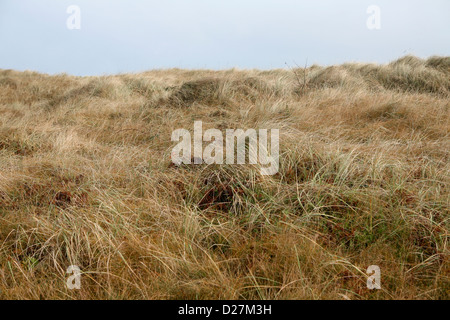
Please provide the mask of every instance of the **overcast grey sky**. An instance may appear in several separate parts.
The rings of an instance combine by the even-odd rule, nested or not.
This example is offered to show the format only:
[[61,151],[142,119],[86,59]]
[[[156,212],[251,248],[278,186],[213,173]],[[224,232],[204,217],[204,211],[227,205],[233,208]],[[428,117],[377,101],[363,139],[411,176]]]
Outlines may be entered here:
[[[286,62],[292,66],[296,61],[299,65],[316,63],[324,65],[353,61],[384,63],[407,54],[414,54],[420,57],[435,55],[450,55],[450,0],[317,0],[311,1],[293,0],[43,0],[0,0],[0,69],[32,70],[53,74],[64,72],[77,75],[96,75],[164,68],[203,68],[220,69],[236,67],[241,68],[284,68]],[[70,4],[80,7],[80,29],[68,29],[66,22],[71,15],[66,12]],[[371,4],[380,7],[380,29],[368,30],[367,21],[371,15],[366,11]]]

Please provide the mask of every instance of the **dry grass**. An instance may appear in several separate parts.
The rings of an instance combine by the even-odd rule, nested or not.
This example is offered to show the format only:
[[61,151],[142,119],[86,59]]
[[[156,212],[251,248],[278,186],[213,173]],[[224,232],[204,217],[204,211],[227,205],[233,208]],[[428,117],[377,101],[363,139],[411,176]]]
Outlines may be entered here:
[[[49,76],[37,73],[0,70],[0,299],[438,299],[448,299],[450,290],[449,237],[449,128],[450,58],[433,57],[427,60],[405,57],[388,65],[347,64],[325,68],[314,66],[308,69],[306,87],[300,88],[294,72],[287,70],[259,71],[194,71],[172,70],[98,77]],[[204,128],[280,128],[280,172],[274,176],[260,176],[256,166],[170,166],[171,131],[180,128],[192,129],[194,120],[203,120]],[[366,288],[366,270],[369,265],[380,265],[382,273],[382,290],[371,291]],[[65,285],[68,265],[79,265],[83,272],[81,290],[68,290]]]

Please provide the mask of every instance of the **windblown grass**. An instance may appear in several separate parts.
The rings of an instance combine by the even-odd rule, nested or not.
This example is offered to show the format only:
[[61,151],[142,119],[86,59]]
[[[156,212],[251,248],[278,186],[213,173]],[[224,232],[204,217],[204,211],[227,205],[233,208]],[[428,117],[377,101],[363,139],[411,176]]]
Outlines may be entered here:
[[[202,71],[171,70],[98,77],[49,76],[32,72],[0,71],[0,299],[407,299],[448,299],[450,290],[449,237],[449,129],[450,57],[435,57],[425,60],[414,57],[405,57],[387,65],[350,64],[294,70]],[[280,172],[274,176],[261,176],[256,166],[208,165],[174,167],[170,165],[171,131],[180,128],[192,129],[194,120],[202,120],[205,128],[280,128]],[[371,265],[379,265],[382,273],[382,290],[371,291],[366,288],[366,268]],[[83,272],[81,290],[68,290],[65,285],[68,265],[79,265]],[[305,86],[300,90],[296,74],[307,74]]]

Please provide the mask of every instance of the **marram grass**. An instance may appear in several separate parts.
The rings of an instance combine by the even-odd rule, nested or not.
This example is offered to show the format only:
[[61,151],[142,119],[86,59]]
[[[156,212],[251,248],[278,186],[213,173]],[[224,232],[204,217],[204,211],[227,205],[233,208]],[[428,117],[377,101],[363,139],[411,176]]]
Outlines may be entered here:
[[[387,65],[350,64],[328,67],[313,66],[306,69],[260,71],[256,70],[199,71],[169,70],[98,77],[79,77],[0,70],[0,299],[448,299],[450,290],[449,237],[450,57],[435,57],[425,60],[413,57],[405,57]],[[201,120],[205,129],[263,128],[280,130],[280,171],[275,176],[261,176],[255,165],[226,165],[172,166],[170,159],[172,131],[179,128],[192,129],[195,120]],[[76,264],[83,271],[80,290],[68,290],[66,268]],[[368,290],[366,269],[377,264],[381,270],[381,290]]]

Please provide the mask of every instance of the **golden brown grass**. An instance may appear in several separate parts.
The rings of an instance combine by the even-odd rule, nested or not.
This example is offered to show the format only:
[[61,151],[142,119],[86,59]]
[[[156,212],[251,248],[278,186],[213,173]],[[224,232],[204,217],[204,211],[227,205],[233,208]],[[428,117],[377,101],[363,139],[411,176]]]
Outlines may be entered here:
[[[405,57],[387,65],[347,64],[325,68],[313,66],[305,70],[197,71],[171,70],[98,77],[49,76],[32,72],[0,71],[0,298],[7,299],[416,299],[448,299],[450,290],[449,237],[449,129],[450,57],[434,57],[426,60]],[[261,176],[256,166],[170,166],[171,132],[179,128],[193,129],[194,120],[202,120],[205,128],[280,128],[280,172],[274,176]],[[65,285],[68,265],[79,265],[83,271],[81,290],[68,290]],[[382,290],[371,291],[366,288],[366,268],[371,265],[380,265]],[[300,86],[297,75],[306,74],[306,85]]]

